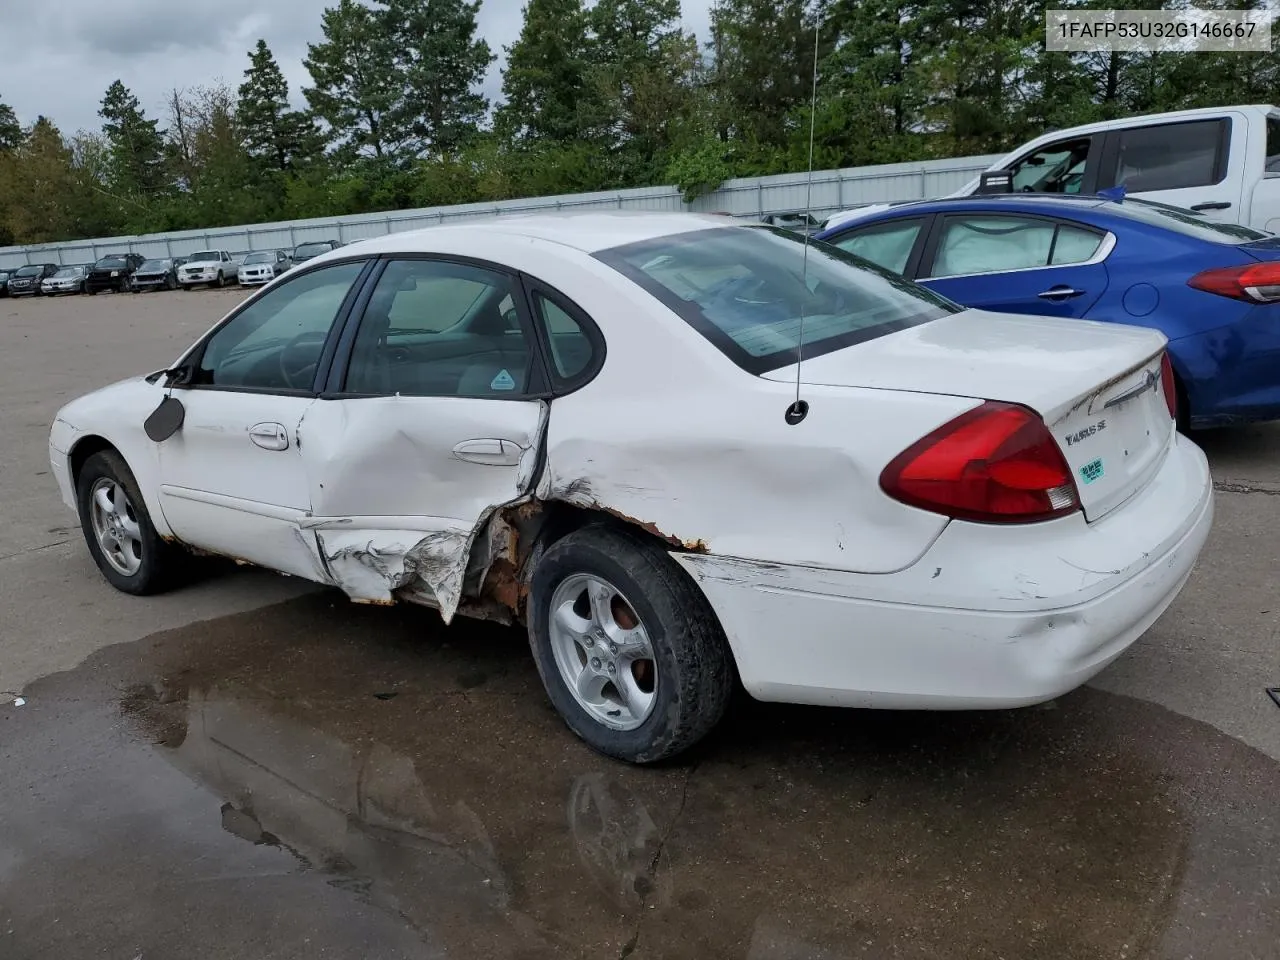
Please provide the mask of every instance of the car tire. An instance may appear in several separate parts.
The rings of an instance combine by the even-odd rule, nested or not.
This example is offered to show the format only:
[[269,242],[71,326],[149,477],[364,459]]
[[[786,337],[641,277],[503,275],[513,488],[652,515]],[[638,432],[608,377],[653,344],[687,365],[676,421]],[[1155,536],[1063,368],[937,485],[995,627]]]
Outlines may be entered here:
[[225,275],[219,270],[215,284],[218,289],[222,289],[226,286],[226,282]]
[[[721,719],[734,689],[736,674],[725,635],[706,597],[661,546],[633,531],[593,524],[570,533],[547,549],[532,572],[528,621],[531,650],[549,698],[570,729],[598,753],[637,764],[658,762],[688,749],[706,736]],[[565,608],[574,628],[566,629],[556,612]],[[597,604],[588,601],[594,590],[598,592]]]
[[[134,476],[122,457],[113,450],[104,450],[89,456],[76,477],[77,503],[83,534],[90,552],[105,578],[118,590],[135,595],[147,595],[163,591],[175,583],[186,558],[185,552],[161,539],[154,527]],[[95,507],[94,500],[103,492],[115,510],[108,511]],[[115,516],[115,522],[106,521],[107,516]]]

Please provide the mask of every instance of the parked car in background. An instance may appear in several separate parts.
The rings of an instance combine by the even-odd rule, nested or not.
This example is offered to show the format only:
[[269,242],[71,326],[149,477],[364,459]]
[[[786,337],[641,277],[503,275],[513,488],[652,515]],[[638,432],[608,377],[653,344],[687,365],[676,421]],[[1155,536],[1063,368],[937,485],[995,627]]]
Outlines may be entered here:
[[293,265],[288,254],[282,250],[274,250],[248,253],[238,267],[238,282],[243,285],[256,285],[265,284],[286,271]]
[[145,260],[141,254],[128,253],[126,254],[109,254],[99,259],[88,272],[85,285],[86,292],[91,295],[108,290],[123,293],[129,291],[132,275]]
[[343,244],[337,240],[325,240],[302,243],[296,246],[291,256],[292,265],[297,266],[315,257],[339,248]]
[[238,265],[227,250],[206,250],[196,252],[187,257],[186,261],[178,271],[178,282],[185,289],[192,289],[196,286],[204,284],[221,288],[237,279]]
[[[1213,219],[1246,225],[1271,232],[1280,232],[1280,108],[1263,104],[1187,110],[1125,118],[1054,131],[1020,146],[992,165],[987,172],[1010,171],[1012,192],[1091,194],[1123,185],[1127,194],[1201,212]],[[981,177],[967,184],[952,196],[972,196],[982,189]]]
[[792,213],[767,214],[759,218],[761,222],[804,235],[810,234],[822,228],[822,223],[814,216],[805,212],[790,212]]
[[45,279],[57,273],[60,268],[57,264],[51,264],[45,263],[22,266],[12,273],[7,283],[8,294],[12,297],[33,296],[42,295],[42,284]]
[[0,298],[8,297],[8,281],[16,270],[16,268],[0,268]]
[[45,295],[76,294],[84,293],[85,289],[87,273],[82,266],[67,266],[61,268],[53,275],[42,281],[41,292]]
[[88,551],[113,587],[137,595],[165,589],[189,546],[335,586],[359,603],[419,602],[455,614],[524,620],[545,692],[568,726],[598,752],[635,762],[654,762],[691,747],[720,721],[737,681],[760,700],[899,708],[974,709],[1042,703],[1082,684],[1131,646],[1180,593],[1212,526],[1213,489],[1204,452],[1175,431],[1165,336],[1154,330],[966,310],[911,282],[793,233],[712,216],[596,213],[459,224],[365,239],[292,271],[238,306],[163,370],[97,390],[60,409],[49,432],[50,462],[64,503],[78,514]]
[[962,305],[995,311],[1092,320],[1154,328],[1166,335],[1179,397],[1179,420],[1184,429],[1280,418],[1280,237],[1218,221],[1175,207],[1134,198],[1115,201],[1100,198],[1006,194],[906,203],[820,233],[818,238],[924,285]]
[[178,285],[177,270],[186,262],[184,258],[160,258],[145,261],[134,274],[132,280],[132,289],[134,293],[161,289],[174,290]]

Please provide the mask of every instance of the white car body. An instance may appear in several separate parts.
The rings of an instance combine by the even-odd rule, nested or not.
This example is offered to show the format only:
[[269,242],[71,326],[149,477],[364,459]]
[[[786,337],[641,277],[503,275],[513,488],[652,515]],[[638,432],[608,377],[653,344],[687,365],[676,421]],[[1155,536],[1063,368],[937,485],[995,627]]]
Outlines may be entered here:
[[238,273],[238,265],[226,249],[225,250],[199,251],[190,255],[192,258],[212,255],[213,259],[190,259],[177,270],[178,283],[185,288],[202,284],[212,284],[221,285],[236,280]]
[[[725,631],[743,685],[758,699],[889,708],[986,708],[1044,702],[1085,682],[1135,641],[1171,603],[1189,575],[1212,523],[1212,486],[1203,452],[1177,432],[1157,386],[1165,338],[1148,329],[966,310],[803,360],[799,379],[809,416],[792,426],[782,416],[798,390],[794,364],[751,375],[654,295],[592,253],[693,231],[762,229],[691,215],[582,214],[506,219],[393,234],[332,252],[280,278],[247,304],[331,262],[387,256],[435,254],[501,264],[562,293],[595,322],[606,346],[603,364],[590,381],[563,396],[501,399],[388,395],[373,398],[175,388],[187,416],[180,433],[155,444],[142,425],[168,391],[161,379],[129,379],[71,402],[58,413],[50,437],[51,463],[67,505],[74,510],[77,451],[112,444],[129,464],[160,536],[341,588],[355,601],[378,603],[407,599],[437,607],[447,622],[456,612],[489,614],[512,594],[474,595],[485,571],[519,566],[523,519],[563,503],[657,533],[708,600]],[[1042,416],[1072,471],[1092,470],[1098,480],[1078,488],[1082,509],[1044,522],[1011,525],[963,521],[892,499],[877,482],[886,466],[920,438],[983,404],[983,398],[1021,404]]]
[[268,283],[276,277],[286,272],[291,267],[291,262],[283,251],[268,252],[271,257],[270,262],[260,262],[250,263],[242,261],[238,266],[238,282],[245,286],[259,285]]
[[[1015,168],[1031,155],[1052,150],[1055,145],[1087,139],[1092,146],[1081,173],[1094,172],[1081,183],[1085,193],[1125,183],[1129,195],[1194,210],[1214,219],[1238,223],[1270,232],[1280,232],[1280,154],[1268,154],[1280,140],[1280,108],[1263,104],[1194,109],[1130,117],[1053,131],[1018,147],[987,168],[991,172]],[[1176,136],[1179,128],[1188,142],[1185,149],[1159,150],[1161,137]],[[949,196],[970,196],[979,189],[980,177]],[[1136,164],[1126,164],[1124,150],[1145,148]],[[1155,188],[1141,188],[1143,174],[1147,182],[1163,184]]]

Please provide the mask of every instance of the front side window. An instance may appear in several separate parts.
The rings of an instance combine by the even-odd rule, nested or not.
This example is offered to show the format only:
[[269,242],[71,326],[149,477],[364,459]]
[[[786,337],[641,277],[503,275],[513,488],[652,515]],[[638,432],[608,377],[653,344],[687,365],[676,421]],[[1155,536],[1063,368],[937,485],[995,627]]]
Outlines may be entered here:
[[475,265],[433,260],[402,260],[389,263],[376,284],[357,333],[343,391],[350,394],[511,398],[522,396],[527,389],[533,355],[515,306],[520,293],[515,278]]
[[896,273],[903,273],[922,227],[923,220],[910,220],[876,224],[851,232],[832,241],[835,245],[844,250]]
[[343,302],[365,263],[355,262],[334,265],[303,276],[275,288],[255,300],[215,332],[207,342],[192,382],[197,385],[289,391],[310,391],[325,340]]
[[936,319],[961,308],[910,281],[857,259],[826,243],[809,243],[806,262],[804,237],[767,227],[724,227],[671,235],[598,252],[594,255],[660,300],[743,368],[756,374],[793,364],[803,335],[804,355],[814,356]]
[[1013,175],[1013,191],[1019,192],[1079,194],[1084,177],[1092,138],[1084,137],[1047,146],[1036,151],[1014,163],[1010,168]]
[[1110,182],[1125,187],[1127,192],[1179,189],[1206,186],[1218,183],[1225,177],[1225,164],[1220,164],[1221,148],[1231,126],[1226,118],[1139,127],[1120,131],[1114,134],[1117,140],[1116,159]]
[[1006,216],[958,216],[945,217],[930,276],[937,278],[1030,269],[1084,262],[1090,259],[1100,247],[1104,234],[1081,227],[1044,219]]

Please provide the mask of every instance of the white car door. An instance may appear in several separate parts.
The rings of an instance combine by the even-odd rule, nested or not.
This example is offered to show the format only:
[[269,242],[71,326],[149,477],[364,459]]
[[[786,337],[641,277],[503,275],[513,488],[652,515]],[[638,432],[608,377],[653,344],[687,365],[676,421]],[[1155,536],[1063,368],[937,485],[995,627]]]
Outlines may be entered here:
[[1098,187],[1124,186],[1126,194],[1197,211],[1210,218],[1230,222],[1248,222],[1249,211],[1241,209],[1243,185],[1247,174],[1249,119],[1242,113],[1226,112],[1219,116],[1166,123],[1134,125],[1109,132]]
[[[394,590],[405,590],[439,607],[446,620],[452,617],[461,594],[470,542],[493,509],[525,495],[536,482],[550,386],[519,278],[495,268],[436,258],[390,260],[377,280],[352,342],[345,371],[336,363],[329,394],[309,412],[302,454],[309,472],[314,516],[306,524],[314,530],[330,577],[356,599],[388,603]],[[585,351],[569,346],[571,364]]]
[[302,534],[299,523],[311,512],[308,475],[300,450],[302,423],[316,396],[314,380],[324,346],[366,263],[354,261],[328,266],[303,274],[249,303],[218,327],[191,357],[190,383],[173,391],[186,408],[182,429],[159,444],[160,502],[166,521],[179,539],[194,546],[311,579],[324,580],[312,537]]

